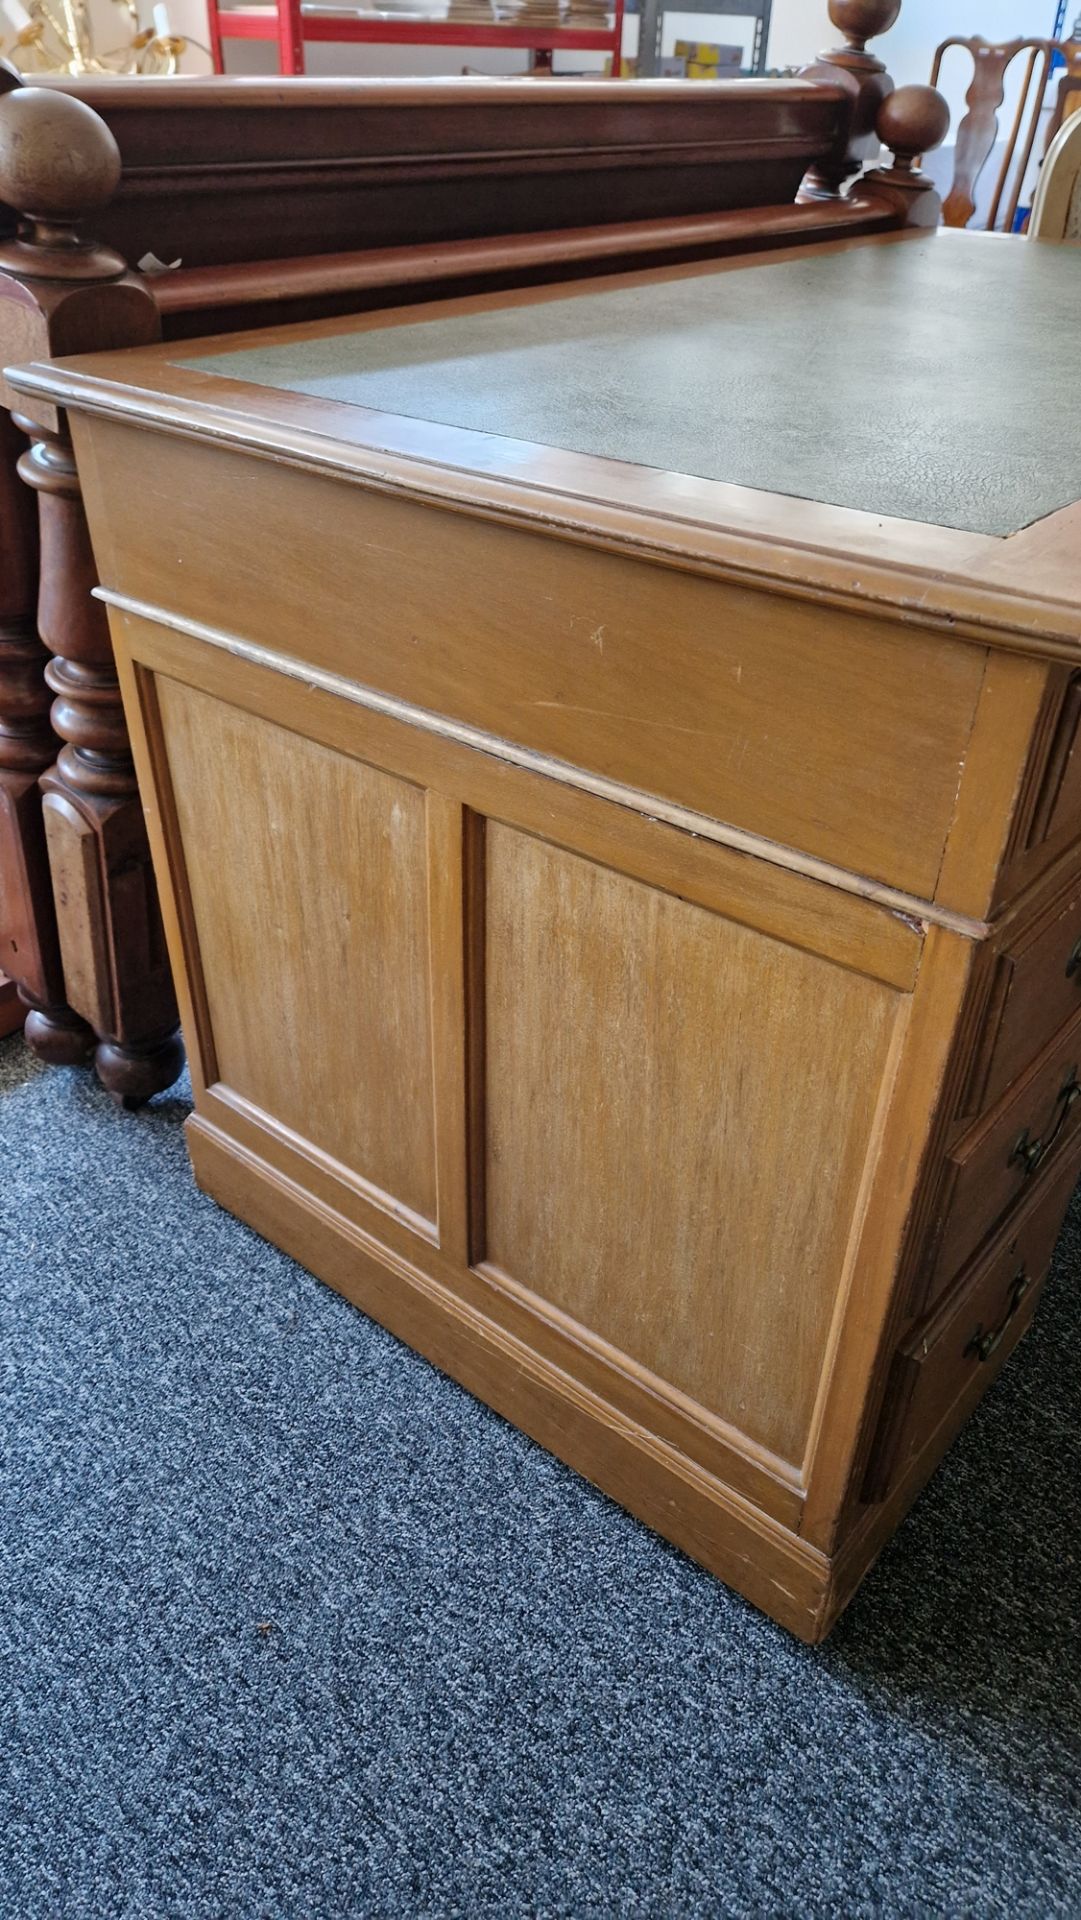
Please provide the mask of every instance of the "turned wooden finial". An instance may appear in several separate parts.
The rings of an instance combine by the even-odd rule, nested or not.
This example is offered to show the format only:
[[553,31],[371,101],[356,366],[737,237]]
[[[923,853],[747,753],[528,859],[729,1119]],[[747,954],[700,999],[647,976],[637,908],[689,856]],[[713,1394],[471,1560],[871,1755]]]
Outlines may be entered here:
[[86,216],[110,201],[120,181],[121,167],[119,151],[111,131],[93,109],[74,96],[41,88],[17,87],[0,95],[0,197],[25,223],[21,238],[0,248],[0,266],[18,275],[49,279],[100,279],[124,273],[126,264],[119,255],[79,238],[78,225]]
[[876,120],[876,135],[893,156],[894,169],[902,174],[915,175],[917,157],[942,145],[949,129],[950,115],[948,104],[940,92],[931,86],[914,84],[897,89],[883,101]]
[[[831,22],[844,34],[848,51],[864,52],[869,39],[881,36],[892,28],[900,14],[902,0],[830,0],[828,11]],[[822,55],[824,59],[832,56]]]
[[809,171],[801,190],[801,199],[837,198],[847,181],[878,153],[875,125],[878,112],[894,85],[882,61],[867,49],[867,41],[889,31],[901,12],[901,0],[829,0],[829,20],[844,36],[845,45],[824,51],[805,72],[806,76],[842,85],[849,96],[850,106],[846,123],[834,151]]
[[875,137],[892,153],[892,166],[873,169],[863,175],[856,190],[894,201],[908,226],[937,226],[942,205],[933,181],[918,168],[919,156],[940,146],[951,124],[949,108],[943,96],[933,87],[913,84],[896,90],[883,101],[876,118]]

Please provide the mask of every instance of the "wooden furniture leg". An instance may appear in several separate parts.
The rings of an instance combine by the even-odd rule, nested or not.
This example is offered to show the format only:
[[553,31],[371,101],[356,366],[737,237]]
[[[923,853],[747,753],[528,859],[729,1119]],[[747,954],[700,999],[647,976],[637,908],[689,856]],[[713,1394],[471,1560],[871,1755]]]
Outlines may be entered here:
[[[64,987],[69,1003],[90,1027],[78,1026],[82,1056],[93,1043],[98,1077],[119,1102],[134,1106],[173,1082],[183,1062],[176,1004],[106,618],[92,594],[96,577],[76,471],[63,413],[47,404],[12,417],[31,442],[17,469],[38,498],[40,539],[38,635],[51,656],[43,677],[55,695],[51,722],[64,745],[54,766],[46,696],[39,683],[42,648],[26,617],[15,638],[32,743],[23,753],[28,787],[39,781]],[[0,150],[0,194],[24,216],[20,237],[0,248],[0,300],[14,304],[9,328],[31,352],[70,353],[108,341],[136,345],[159,337],[157,309],[118,255],[79,238],[75,222],[112,195],[121,170],[116,144],[103,121],[82,101],[26,88],[6,96]],[[31,837],[37,830],[37,793],[24,806]],[[51,1002],[33,1016],[56,1024]]]
[[16,1032],[23,1024],[26,1016],[26,1008],[20,999],[16,984],[4,975],[0,973],[0,1041]]
[[35,602],[38,573],[38,539],[33,504],[17,475],[17,460],[26,443],[7,412],[0,412],[0,887],[0,1033],[7,1033],[26,1022],[26,1039],[38,1056],[54,1064],[79,1064],[90,1058],[95,1042],[90,1026],[67,1006],[44,829],[39,778],[53,762],[58,744],[49,721],[50,700],[43,673],[48,656],[36,632]]
[[64,744],[55,764],[42,776],[43,810],[67,991],[96,1034],[95,1067],[104,1086],[125,1105],[137,1105],[174,1081],[183,1063],[176,1005],[105,610],[92,596],[96,576],[74,459],[66,432],[47,433],[30,421],[19,421],[34,436],[18,472],[38,494],[41,537],[40,633],[51,655],[44,677],[54,694],[52,724]]

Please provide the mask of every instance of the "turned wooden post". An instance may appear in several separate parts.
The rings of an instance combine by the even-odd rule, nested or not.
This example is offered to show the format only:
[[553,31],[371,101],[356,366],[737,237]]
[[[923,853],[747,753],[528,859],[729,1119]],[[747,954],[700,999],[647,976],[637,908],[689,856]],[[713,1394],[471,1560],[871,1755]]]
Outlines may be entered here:
[[848,181],[878,156],[880,141],[875,129],[878,113],[894,85],[882,61],[867,50],[867,41],[888,32],[901,13],[901,0],[829,0],[829,20],[844,36],[844,46],[822,52],[804,74],[842,85],[850,96],[850,109],[834,151],[811,169],[805,177],[799,196],[801,200],[837,198]]
[[43,674],[49,657],[38,636],[35,610],[38,576],[38,537],[33,501],[16,473],[17,462],[27,443],[6,411],[0,410],[0,967],[17,988],[29,1043],[42,1058],[56,1064],[78,1064],[90,1058],[95,1039],[88,1025],[67,1007],[46,845],[39,778],[54,762],[59,743],[50,723],[50,694]]
[[[53,693],[52,723],[63,744],[58,759],[41,775],[42,807],[67,1001],[93,1028],[96,1070],[107,1089],[124,1104],[137,1104],[173,1081],[182,1063],[177,1014],[105,611],[90,595],[97,578],[64,414],[47,403],[21,402],[12,416],[31,440],[18,471],[38,496],[40,537],[38,632],[51,657],[44,674]],[[149,293],[118,255],[78,236],[77,222],[110,199],[119,180],[120,162],[113,136],[93,110],[72,96],[24,87],[0,98],[0,199],[19,213],[19,237],[0,246],[0,346],[4,364],[153,341],[160,334],[157,311]],[[4,385],[0,398],[12,410],[14,397]]]
[[[76,1064],[88,1059],[95,1043],[90,1028],[66,1006],[38,780],[55,758],[59,744],[49,721],[50,696],[43,677],[48,656],[37,635],[38,532],[33,502],[17,475],[17,462],[27,442],[0,407],[0,970],[0,1037],[27,1023],[29,1042],[42,1057],[57,1064]],[[19,75],[0,62],[0,96],[22,84]]]

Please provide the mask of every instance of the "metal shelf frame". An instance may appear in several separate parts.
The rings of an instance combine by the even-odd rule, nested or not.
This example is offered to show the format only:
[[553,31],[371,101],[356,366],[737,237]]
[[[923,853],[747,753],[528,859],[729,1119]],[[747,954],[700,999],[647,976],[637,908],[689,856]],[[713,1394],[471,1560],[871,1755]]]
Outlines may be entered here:
[[759,76],[766,70],[773,0],[739,0],[739,4],[721,4],[717,0],[663,0],[640,0],[639,48],[637,66],[638,78],[655,77],[659,66],[664,15],[666,11],[707,15],[718,18],[735,18],[755,21],[749,70]]
[[364,14],[301,4],[301,0],[277,0],[275,5],[230,8],[208,0],[209,43],[215,73],[224,73],[224,40],[253,39],[277,42],[280,73],[298,75],[305,72],[305,44],[309,42],[519,48],[531,53],[534,71],[550,71],[554,50],[601,51],[611,55],[613,78],[619,78],[625,0],[611,0],[611,23],[583,28],[543,24],[501,24]]

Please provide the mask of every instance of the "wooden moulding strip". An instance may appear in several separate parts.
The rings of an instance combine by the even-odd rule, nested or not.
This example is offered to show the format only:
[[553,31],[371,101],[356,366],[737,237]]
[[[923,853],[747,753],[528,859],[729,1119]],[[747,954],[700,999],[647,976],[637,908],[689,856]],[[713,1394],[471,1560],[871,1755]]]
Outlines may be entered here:
[[115,590],[98,587],[95,596],[116,610],[190,637],[241,659],[405,724],[619,805],[697,836],[739,851],[870,901],[905,918],[920,930],[934,924],[975,942],[989,937],[989,925],[784,845],[651,794],[411,703],[185,616],[181,616]]
[[201,1114],[187,1122],[188,1145],[199,1187],[508,1419],[805,1641],[819,1640],[830,1586],[830,1560],[819,1550],[764,1513],[656,1435],[463,1301],[433,1277],[390,1251],[268,1163],[250,1153]]
[[[517,114],[524,105],[522,82],[518,76],[332,77],[290,75],[283,95],[281,76],[245,76],[240,87],[235,76],[174,75],[167,90],[133,88],[127,75],[33,75],[33,83],[53,91],[76,94],[99,112],[152,116],[155,130],[167,132],[172,111],[185,118],[194,109],[221,113],[234,123],[248,114],[266,112],[279,119],[284,105],[293,111],[343,109],[355,114],[381,111],[392,116],[407,108],[484,111],[498,105]],[[841,80],[813,75],[787,75],[755,80],[752,93],[744,79],[713,81],[705,94],[701,82],[666,78],[616,82],[608,77],[552,75],[530,81],[529,105],[572,114],[584,104],[635,112],[643,105],[702,110],[724,115],[725,105],[762,107],[814,102],[844,104],[848,98]]]
[[[3,371],[10,389],[51,407],[151,427],[154,432],[201,440],[314,473],[333,473],[349,484],[507,525],[527,524],[536,533],[609,551],[632,552],[636,558],[798,599],[812,594],[821,605],[862,614],[883,613],[901,623],[1031,657],[1081,662],[1077,607],[996,580],[991,587],[944,566],[931,572],[910,561],[857,560],[813,539],[716,524],[668,510],[661,514],[615,505],[594,493],[570,494],[549,484],[513,481],[461,464],[387,452],[385,448],[349,442],[152,388],[123,388],[74,362],[36,362]],[[734,489],[754,500],[753,490]]]
[[153,278],[148,286],[163,315],[239,305],[255,305],[393,287],[404,287],[557,266],[622,260],[639,255],[678,254],[692,249],[753,246],[806,237],[809,242],[839,228],[861,232],[896,224],[891,207],[866,201],[827,206],[796,204],[599,227],[453,241],[426,247],[408,246],[274,261],[270,272],[264,262],[190,268]]

